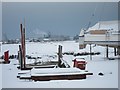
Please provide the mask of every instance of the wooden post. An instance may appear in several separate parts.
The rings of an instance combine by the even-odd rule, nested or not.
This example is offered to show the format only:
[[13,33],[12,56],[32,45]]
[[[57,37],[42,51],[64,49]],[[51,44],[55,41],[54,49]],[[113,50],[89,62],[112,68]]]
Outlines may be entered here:
[[108,45],[106,45],[106,58],[108,58],[108,52],[109,54],[108,49]]
[[26,59],[25,46],[25,28],[23,28],[23,56],[24,64],[24,68],[26,68],[26,60],[24,59]]
[[21,70],[23,67],[23,61],[22,58],[23,60],[22,56],[22,52],[21,45],[19,45],[19,56],[20,68]]
[[120,46],[118,46],[117,49],[117,55],[120,55]]
[[23,65],[24,64],[23,61],[23,28],[22,24],[20,24],[20,28],[21,36],[21,46],[19,46],[20,54],[21,57],[19,58],[21,61],[21,69],[24,68]]
[[116,57],[117,53],[116,48],[114,46],[114,54]]
[[21,53],[22,57],[22,60],[23,68],[26,68],[25,57],[25,27],[23,28],[22,24],[20,24],[21,36],[21,51],[22,55]]
[[92,53],[91,55],[92,52],[92,48],[90,43],[90,60],[92,60]]
[[5,51],[7,52],[4,52],[4,57],[5,63],[9,63],[9,51]]
[[24,22],[23,35],[23,42],[24,46],[23,49],[24,55],[23,53],[24,61],[24,68],[26,68],[26,50],[25,46],[26,48],[25,41],[25,19],[24,17]]
[[62,60],[61,62],[62,54],[62,47],[63,46],[59,45],[58,50],[58,67],[61,67],[61,64]]

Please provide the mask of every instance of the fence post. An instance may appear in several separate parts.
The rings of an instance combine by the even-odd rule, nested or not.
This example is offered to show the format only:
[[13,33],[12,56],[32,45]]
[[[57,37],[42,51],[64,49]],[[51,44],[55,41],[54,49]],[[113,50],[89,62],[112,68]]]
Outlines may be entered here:
[[58,50],[58,67],[61,67],[61,64],[62,60],[61,62],[62,54],[62,47],[63,46],[59,45]]

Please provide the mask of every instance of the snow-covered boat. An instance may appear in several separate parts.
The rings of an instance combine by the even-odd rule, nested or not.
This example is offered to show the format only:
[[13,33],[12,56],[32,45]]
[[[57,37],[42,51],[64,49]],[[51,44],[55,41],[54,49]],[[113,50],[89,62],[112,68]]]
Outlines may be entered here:
[[[120,43],[119,45],[120,41],[119,39],[120,35],[120,31],[118,27],[118,26],[120,23],[120,21],[116,20],[112,21],[101,21],[97,23],[93,26],[87,29],[88,30],[83,29],[80,31],[79,40],[79,42],[80,48],[84,48],[86,44],[97,44],[102,46],[106,46],[113,47],[118,49],[119,52],[120,50]],[[120,52],[119,53],[120,55]]]

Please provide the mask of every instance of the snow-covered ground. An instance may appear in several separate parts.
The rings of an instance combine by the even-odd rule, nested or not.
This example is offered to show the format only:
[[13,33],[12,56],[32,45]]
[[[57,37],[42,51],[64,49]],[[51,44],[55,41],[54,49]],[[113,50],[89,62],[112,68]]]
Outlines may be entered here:
[[[117,59],[113,60],[107,60],[105,57],[105,47],[100,46],[96,46],[92,48],[92,51],[97,52],[101,52],[101,54],[92,56],[92,60],[90,60],[90,56],[89,55],[85,56],[76,56],[80,58],[85,58],[85,59],[87,62],[86,70],[87,70],[94,73],[93,74],[92,76],[88,76],[87,79],[81,80],[60,80],[42,81],[37,81],[37,82],[26,80],[19,80],[17,77],[19,71],[21,71],[17,69],[18,64],[18,60],[16,59],[11,59],[11,63],[9,64],[0,65],[0,68],[2,65],[2,88],[118,88],[118,61]],[[58,49],[58,45],[62,45],[63,47],[63,52],[77,52],[75,53],[82,52],[89,52],[89,45],[84,49],[79,50],[79,43],[77,43],[74,41],[67,41],[63,42],[55,42],[37,43],[27,43],[26,46],[26,55],[30,55],[36,57],[42,57],[41,59],[42,61],[51,59],[52,60],[56,60],[57,62],[57,57],[53,58],[49,58],[49,56],[56,56],[57,54]],[[10,55],[15,54],[17,55],[18,51],[18,44],[4,44],[6,45],[2,45],[2,51],[0,54],[1,55],[3,55],[3,52],[7,50],[9,50]],[[65,60],[71,65],[69,66],[73,66],[72,60],[75,58],[77,58],[71,55],[64,55],[63,58]],[[109,55],[110,57],[114,57],[113,48],[109,48]],[[104,76],[99,76],[98,73],[100,72],[104,73]],[[28,62],[30,62],[29,60]]]

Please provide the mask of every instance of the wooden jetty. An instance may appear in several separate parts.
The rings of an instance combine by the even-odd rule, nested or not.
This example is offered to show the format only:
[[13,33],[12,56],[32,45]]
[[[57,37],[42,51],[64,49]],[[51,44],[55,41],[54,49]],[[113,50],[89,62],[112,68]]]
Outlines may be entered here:
[[65,75],[66,74],[60,75],[53,75],[39,76],[31,76],[31,79],[35,81],[44,81],[57,80],[69,80],[82,79],[86,79],[86,75],[93,75],[93,73],[87,73],[79,74],[73,73],[75,74],[71,74]]
[[82,79],[86,79],[87,77],[87,75],[92,75],[94,74],[85,70],[81,70],[77,68],[54,68],[40,69],[34,69],[36,68],[32,69],[30,74],[26,74],[25,76],[25,74],[21,75],[18,76],[19,79],[25,79],[37,81],[43,81],[58,80],[69,80]]
[[[63,46],[59,45],[58,52],[58,61],[56,62],[40,63],[39,65],[35,64],[26,64],[26,59],[25,55],[26,56],[25,37],[25,26],[24,24],[24,28],[22,24],[20,24],[21,38],[21,45],[19,45],[18,60],[19,58],[20,67],[17,67],[22,70],[20,73],[19,72],[17,78],[21,79],[25,79],[37,81],[42,81],[57,80],[66,80],[81,79],[86,79],[86,76],[89,75],[93,75],[93,73],[85,71],[86,70],[81,70],[81,67],[85,66],[84,65],[83,63],[78,66],[78,67],[76,66],[72,68],[67,64],[68,63],[63,60],[62,51],[62,47]],[[24,70],[26,71],[27,70],[31,70],[28,72],[23,72]],[[57,66],[57,67],[54,66],[58,65]]]
[[26,68],[20,68],[20,66],[16,67],[19,69],[24,70],[30,70],[34,67],[35,68],[54,68],[58,63],[58,61],[49,61],[51,62],[47,62],[39,64],[33,64],[35,63],[31,64],[26,64]]

